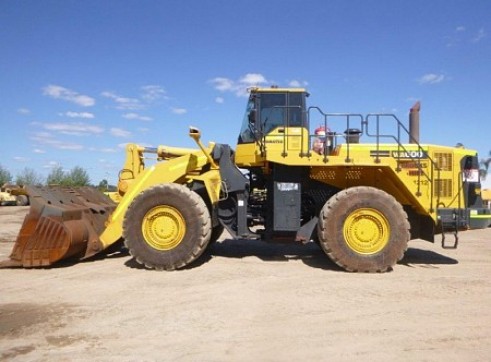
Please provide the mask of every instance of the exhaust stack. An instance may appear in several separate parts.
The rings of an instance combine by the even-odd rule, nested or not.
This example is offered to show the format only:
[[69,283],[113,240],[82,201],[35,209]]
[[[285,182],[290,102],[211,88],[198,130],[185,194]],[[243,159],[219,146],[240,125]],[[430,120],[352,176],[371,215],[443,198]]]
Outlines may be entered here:
[[420,116],[419,114],[421,106],[419,101],[417,101],[410,110],[409,119],[409,143],[419,143],[419,134]]

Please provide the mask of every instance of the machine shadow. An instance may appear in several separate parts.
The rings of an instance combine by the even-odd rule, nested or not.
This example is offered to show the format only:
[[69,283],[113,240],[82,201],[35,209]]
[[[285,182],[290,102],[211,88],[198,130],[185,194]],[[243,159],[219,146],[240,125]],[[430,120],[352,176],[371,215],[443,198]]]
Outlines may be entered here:
[[[306,265],[315,268],[332,271],[341,272],[345,271],[328,258],[328,257],[318,245],[314,243],[309,243],[305,245],[294,243],[290,244],[286,243],[270,243],[259,240],[240,240],[226,239],[221,241],[211,244],[197,260],[182,269],[187,270],[193,269],[206,264],[215,257],[231,258],[240,259],[247,257],[256,257],[266,262],[287,262],[291,260],[300,260]],[[417,265],[449,265],[458,264],[457,260],[438,253],[433,251],[409,247],[403,258],[398,264],[413,268]],[[151,270],[140,264],[133,257],[125,262],[125,266],[134,269]],[[120,252],[105,257],[113,258],[130,255],[127,251],[123,250]]]
[[[233,258],[240,259],[253,256],[269,262],[287,262],[290,260],[300,260],[307,265],[316,268],[335,271],[342,271],[342,269],[332,262],[316,244],[310,243],[306,245],[298,244],[272,244],[257,240],[240,240],[227,239],[211,244],[197,260],[180,270],[190,270],[201,266],[207,263],[215,257]],[[150,270],[136,261],[135,257],[125,261],[125,266],[135,269]]]
[[326,270],[339,271],[343,270],[330,260],[317,244],[312,242],[305,245],[298,243],[272,243],[259,240],[240,240],[226,239],[209,246],[206,253],[213,257],[237,258],[239,259],[254,256],[264,261],[273,262],[287,262],[291,260],[300,260],[305,264],[312,267]]
[[414,267],[414,265],[453,265],[458,264],[458,261],[455,259],[438,253],[433,251],[409,247],[402,260],[398,264],[407,266],[408,267]]

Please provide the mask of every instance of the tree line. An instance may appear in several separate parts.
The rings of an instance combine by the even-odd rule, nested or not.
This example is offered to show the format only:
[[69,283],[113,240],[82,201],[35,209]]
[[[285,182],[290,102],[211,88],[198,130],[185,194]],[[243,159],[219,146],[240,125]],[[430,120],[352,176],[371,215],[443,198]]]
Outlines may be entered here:
[[489,153],[489,157],[480,161],[480,173],[482,178],[485,180],[488,174],[489,168],[491,164],[491,150]]
[[[87,186],[91,185],[88,173],[84,168],[77,166],[66,172],[61,166],[52,169],[46,178],[45,178],[33,169],[26,167],[14,177],[7,169],[0,165],[0,185],[15,183],[16,185],[23,186],[27,185],[40,186],[50,185],[73,186]],[[107,180],[103,180],[99,183],[98,187],[105,190],[109,187]]]

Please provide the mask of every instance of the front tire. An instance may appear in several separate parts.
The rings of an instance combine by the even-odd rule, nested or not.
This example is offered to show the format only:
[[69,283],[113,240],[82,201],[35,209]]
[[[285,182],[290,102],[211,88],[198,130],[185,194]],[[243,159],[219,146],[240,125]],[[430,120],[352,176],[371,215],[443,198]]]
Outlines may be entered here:
[[407,215],[400,204],[392,196],[381,190],[371,187],[354,187],[339,192],[328,200],[321,211],[318,226],[318,234],[321,247],[334,262],[345,270],[355,272],[385,272],[391,269],[403,256],[410,238],[410,226]]
[[161,184],[150,188],[140,193],[132,202],[126,212],[123,224],[123,235],[126,247],[137,262],[144,265],[148,268],[163,270],[171,270],[178,269],[190,264],[202,254],[210,240],[211,230],[211,221],[209,212],[204,201],[198,194],[179,184]]
[[20,194],[22,195],[16,195],[16,205],[19,206],[25,206],[29,205],[29,201],[28,196]]

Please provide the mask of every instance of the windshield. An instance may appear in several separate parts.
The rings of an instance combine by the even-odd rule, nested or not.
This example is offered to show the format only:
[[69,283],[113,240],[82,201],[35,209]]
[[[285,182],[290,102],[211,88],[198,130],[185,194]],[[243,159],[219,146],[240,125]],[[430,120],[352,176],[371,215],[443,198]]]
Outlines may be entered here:
[[254,108],[254,102],[255,96],[251,95],[247,104],[245,112],[243,119],[239,137],[238,142],[239,144],[244,143],[253,143],[255,140],[253,130],[254,125],[250,123],[249,117],[250,113]]
[[[238,143],[250,143],[255,142],[254,132],[257,135],[264,135],[269,133],[279,127],[300,127],[305,125],[305,93],[301,92],[288,92],[284,93],[274,92],[269,93],[251,94],[245,112],[239,138]],[[257,112],[257,118],[252,124],[248,115],[254,108]]]
[[263,131],[266,134],[275,128],[279,126],[284,124],[286,110],[286,94],[264,94],[261,96],[260,107],[260,120]]

